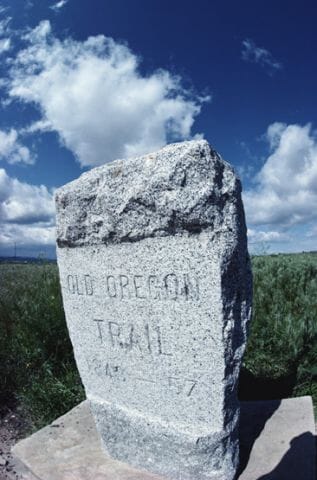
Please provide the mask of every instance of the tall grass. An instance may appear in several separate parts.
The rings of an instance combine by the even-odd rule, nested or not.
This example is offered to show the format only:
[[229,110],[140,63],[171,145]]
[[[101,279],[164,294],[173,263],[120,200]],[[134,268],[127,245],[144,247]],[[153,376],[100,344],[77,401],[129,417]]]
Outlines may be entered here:
[[[17,401],[31,415],[36,429],[42,426],[68,410],[84,398],[83,388],[75,364],[65,321],[56,264],[12,265],[0,264],[0,407]],[[287,385],[286,395],[312,394],[317,406],[317,255],[299,254],[295,255],[262,256],[252,258],[254,281],[254,312],[250,338],[244,360],[244,385],[243,398],[254,398],[254,389],[264,385],[259,394],[268,397],[280,394],[278,388],[275,393],[272,385],[281,386],[285,378],[293,379]]]
[[311,394],[317,406],[317,254],[302,254],[293,255],[275,255],[255,257],[252,259],[254,283],[254,296],[253,300],[254,310],[250,336],[244,360],[245,367],[257,379],[270,379],[281,380],[286,377],[293,378],[292,395]]
[[72,349],[66,326],[56,265],[44,264],[37,265],[0,265],[0,380],[0,406],[17,400],[29,412],[36,428],[41,426],[63,413],[80,401],[83,397],[83,390],[74,361]]

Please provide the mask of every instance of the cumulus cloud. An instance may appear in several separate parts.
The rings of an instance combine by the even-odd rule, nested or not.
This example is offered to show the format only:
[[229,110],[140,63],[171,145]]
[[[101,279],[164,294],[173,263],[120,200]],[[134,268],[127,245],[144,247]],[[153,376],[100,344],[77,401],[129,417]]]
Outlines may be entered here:
[[44,185],[39,186],[27,184],[9,176],[4,169],[0,169],[0,242],[1,246],[10,245],[17,241],[21,245],[41,245],[54,244],[54,219],[55,215],[53,197],[53,192],[49,191]]
[[18,163],[33,164],[35,161],[35,157],[30,151],[27,147],[20,143],[18,139],[18,133],[14,128],[9,131],[0,130],[0,160],[4,160],[11,164]]
[[200,111],[202,102],[207,101],[208,97],[203,98],[195,97],[181,86],[180,78],[162,69],[148,75],[141,75],[139,68],[139,60],[128,47],[102,35],[90,37],[84,43],[70,39],[60,40],[53,36],[49,21],[43,21],[25,37],[27,44],[26,48],[19,52],[11,68],[11,78],[8,85],[9,96],[25,102],[31,102],[39,107],[42,116],[37,126],[40,131],[42,126],[57,132],[62,143],[72,151],[82,166],[94,166],[119,158],[143,154],[158,149],[169,141],[190,138],[192,126],[196,116]]
[[282,64],[276,60],[270,52],[266,49],[262,47],[258,47],[252,39],[246,39],[242,41],[242,46],[241,57],[244,61],[258,64],[262,67],[266,69],[270,73],[272,73],[282,69]]
[[278,225],[284,229],[297,225],[317,221],[317,137],[310,124],[305,126],[295,125],[288,125],[281,123],[274,123],[267,129],[267,139],[270,145],[271,153],[260,171],[257,175],[255,187],[246,191],[244,195],[244,199],[248,223],[254,225]]
[[1,247],[12,247],[12,245],[17,244],[20,246],[52,246],[55,242],[55,227],[45,223],[39,223],[34,225],[27,225],[5,224],[0,227],[0,243]]
[[0,219],[5,222],[18,223],[31,223],[50,220],[54,214],[54,204],[52,194],[45,185],[37,186],[22,182],[15,178],[8,176],[4,168],[0,168]]

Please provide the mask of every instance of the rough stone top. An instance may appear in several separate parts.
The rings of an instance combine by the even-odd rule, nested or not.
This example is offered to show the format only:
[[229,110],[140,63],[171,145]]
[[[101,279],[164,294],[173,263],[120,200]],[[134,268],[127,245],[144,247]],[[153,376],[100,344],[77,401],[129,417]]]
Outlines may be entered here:
[[207,229],[211,231],[232,230],[232,219],[244,226],[243,211],[241,200],[241,186],[231,166],[220,157],[205,140],[197,140],[169,145],[156,152],[141,157],[115,161],[85,173],[76,180],[58,189],[56,193],[57,219],[57,243],[60,248],[136,241],[149,237],[156,237],[181,234],[191,235]]

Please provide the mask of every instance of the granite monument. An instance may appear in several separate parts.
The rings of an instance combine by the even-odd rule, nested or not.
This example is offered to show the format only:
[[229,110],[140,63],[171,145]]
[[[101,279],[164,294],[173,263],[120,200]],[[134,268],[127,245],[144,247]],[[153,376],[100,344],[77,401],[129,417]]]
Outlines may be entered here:
[[118,160],[85,173],[78,179],[60,188],[56,193],[58,262],[66,317],[77,364],[104,448],[115,458],[174,480],[232,480],[236,473],[239,452],[238,441],[239,406],[237,398],[237,385],[242,356],[244,352],[251,309],[252,286],[240,182],[230,165],[221,158],[204,139],[169,145],[157,152],[137,158]]

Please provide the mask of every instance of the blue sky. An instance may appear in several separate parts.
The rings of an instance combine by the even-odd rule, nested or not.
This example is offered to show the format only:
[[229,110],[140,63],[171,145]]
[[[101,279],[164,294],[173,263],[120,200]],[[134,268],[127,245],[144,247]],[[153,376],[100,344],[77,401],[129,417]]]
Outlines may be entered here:
[[316,250],[317,230],[317,61],[317,4],[313,1],[261,1],[107,0],[12,0],[0,2],[0,254],[12,254],[15,242],[20,255],[54,254],[54,189],[78,176],[85,170],[118,158],[150,152],[170,142],[199,137],[205,137],[223,157],[234,166],[241,177],[251,251],[288,252]]

